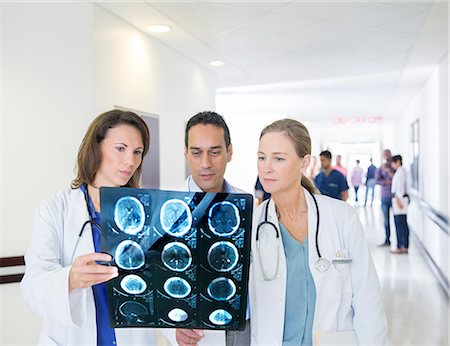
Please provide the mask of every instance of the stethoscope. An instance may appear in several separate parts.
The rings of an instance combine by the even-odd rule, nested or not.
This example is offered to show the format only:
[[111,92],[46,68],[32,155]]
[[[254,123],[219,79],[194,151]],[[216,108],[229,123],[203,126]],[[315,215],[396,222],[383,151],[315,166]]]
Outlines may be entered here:
[[87,211],[88,211],[89,219],[85,221],[81,227],[79,234],[72,253],[71,259],[71,263],[73,263],[75,252],[78,246],[80,240],[85,229],[88,224],[92,225],[90,226],[96,225],[101,232],[101,227],[99,223],[93,220],[92,217],[90,209],[89,200],[88,188],[87,184],[84,184],[84,188],[85,188],[83,192],[84,194],[85,203]]
[[[256,242],[259,262],[263,277],[264,281],[271,281],[275,279],[278,275],[279,266],[280,246],[279,247],[280,239],[280,232],[274,223],[268,221],[268,210],[271,198],[266,202],[265,211],[265,216],[264,221],[259,223],[257,227],[256,234]],[[262,263],[262,257],[260,253],[260,247],[259,238],[260,228],[265,225],[269,225],[275,232],[277,251],[276,259],[277,263],[276,269],[274,275],[268,276],[266,272]],[[320,215],[317,201],[313,193],[307,190],[313,199],[315,206],[317,217],[315,235],[315,245],[318,258],[316,260],[314,264],[315,269],[320,272],[326,272],[330,267],[330,261],[325,258],[323,258],[320,251],[318,239],[319,235]]]

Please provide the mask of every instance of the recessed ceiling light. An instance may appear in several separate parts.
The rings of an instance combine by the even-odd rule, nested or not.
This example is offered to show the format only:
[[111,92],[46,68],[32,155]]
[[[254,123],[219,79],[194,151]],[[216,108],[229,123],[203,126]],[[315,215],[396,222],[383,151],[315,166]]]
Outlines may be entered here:
[[167,25],[157,24],[153,25],[148,26],[147,30],[154,33],[165,33],[170,31],[171,29],[171,27]]
[[213,60],[215,61],[210,61],[209,64],[210,66],[219,67],[224,65],[224,62],[219,60]]

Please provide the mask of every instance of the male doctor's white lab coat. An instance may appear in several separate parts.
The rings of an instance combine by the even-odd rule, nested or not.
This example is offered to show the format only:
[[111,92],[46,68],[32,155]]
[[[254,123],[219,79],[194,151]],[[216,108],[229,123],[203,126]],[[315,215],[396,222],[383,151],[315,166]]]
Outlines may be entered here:
[[[72,254],[80,231],[83,224],[89,217],[83,193],[80,189],[73,190],[69,188],[40,203],[35,213],[31,245],[25,255],[26,265],[25,275],[21,283],[22,294],[26,303],[44,319],[43,326],[39,340],[39,345],[96,345],[97,341],[95,305],[92,288],[76,289],[69,294],[68,282],[72,261]],[[118,345],[156,345],[153,329],[130,328],[116,329],[116,340]],[[88,224],[82,235],[73,257],[95,252],[91,228]]]
[[[385,340],[387,326],[379,282],[369,251],[364,232],[357,215],[351,206],[343,202],[324,196],[316,196],[319,208],[320,222],[318,240],[322,256],[331,261],[337,257],[353,259],[350,264],[331,265],[327,271],[321,273],[313,266],[317,257],[315,236],[317,215],[313,200],[308,192],[304,190],[308,206],[308,239],[309,265],[316,289],[316,299],[313,328],[313,344],[324,343],[329,340],[335,343],[347,344],[351,339],[362,345],[382,345]],[[251,327],[252,345],[281,345],[283,340],[286,290],[286,262],[280,234],[279,270],[277,279],[270,281],[264,281],[259,260],[272,261],[272,266],[276,259],[276,250],[257,252],[256,228],[260,222],[264,221],[267,200],[257,209],[253,220],[252,249],[253,259],[250,271]],[[274,202],[270,201],[267,220],[274,223],[279,231],[279,225]],[[265,242],[274,242],[273,238],[260,236],[261,248],[270,249]],[[262,262],[268,263],[266,271],[272,269],[270,262]]]

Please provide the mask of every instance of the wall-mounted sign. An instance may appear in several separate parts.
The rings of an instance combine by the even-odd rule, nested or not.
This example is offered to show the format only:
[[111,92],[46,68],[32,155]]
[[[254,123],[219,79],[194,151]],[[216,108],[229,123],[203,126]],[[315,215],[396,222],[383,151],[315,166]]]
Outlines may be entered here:
[[382,116],[358,116],[352,117],[340,116],[342,117],[337,117],[333,118],[333,124],[336,125],[353,125],[372,124],[379,124],[383,123],[384,117]]

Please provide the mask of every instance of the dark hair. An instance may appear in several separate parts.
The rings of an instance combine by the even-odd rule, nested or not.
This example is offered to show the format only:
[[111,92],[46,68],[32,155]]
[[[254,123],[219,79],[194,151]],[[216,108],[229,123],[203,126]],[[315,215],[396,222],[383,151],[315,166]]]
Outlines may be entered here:
[[358,160],[357,158],[356,163],[359,164],[360,162],[359,158]]
[[193,126],[200,124],[208,125],[209,124],[215,126],[224,130],[224,138],[226,146],[226,151],[231,143],[230,134],[229,129],[223,117],[216,112],[208,111],[204,111],[198,113],[190,118],[186,125],[185,132],[185,146],[188,147],[189,131]]
[[392,162],[396,162],[396,164],[399,160],[400,161],[400,165],[402,165],[402,156],[400,155],[394,155],[396,156],[392,156],[391,160]]
[[330,160],[332,159],[332,155],[330,151],[326,150],[324,151],[322,151],[319,156],[322,156]]
[[[71,186],[73,189],[78,188],[83,184],[93,184],[97,172],[100,166],[102,158],[100,145],[107,135],[109,129],[114,128],[122,124],[130,125],[136,128],[141,134],[144,150],[142,154],[142,159],[146,155],[149,149],[150,134],[147,126],[143,119],[138,115],[132,112],[119,110],[111,110],[100,115],[95,118],[90,125],[82,141],[78,151],[76,173],[76,178],[72,181]],[[133,175],[125,186],[130,187],[139,187],[142,161],[141,164],[136,170]]]
[[[260,140],[265,134],[273,132],[281,132],[285,134],[291,141],[293,143],[298,157],[302,158],[306,155],[311,155],[311,141],[309,133],[306,127],[300,122],[296,120],[287,118],[287,119],[278,120],[267,126],[263,129],[260,136]],[[306,177],[302,175],[301,184],[302,186],[312,193],[318,193],[317,189],[314,186],[310,180]]]

